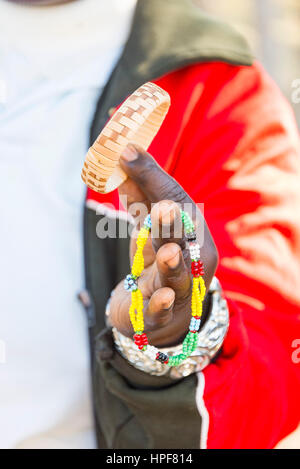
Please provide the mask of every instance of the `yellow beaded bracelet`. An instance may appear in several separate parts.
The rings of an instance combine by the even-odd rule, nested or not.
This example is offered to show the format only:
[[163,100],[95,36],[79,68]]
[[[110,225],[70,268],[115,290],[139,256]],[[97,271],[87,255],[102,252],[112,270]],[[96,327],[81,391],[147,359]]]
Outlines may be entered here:
[[203,265],[200,259],[200,247],[196,240],[195,227],[187,212],[181,211],[181,216],[184,228],[185,235],[187,239],[191,261],[191,271],[193,278],[191,305],[191,318],[189,330],[182,344],[182,352],[174,356],[169,356],[159,351],[156,347],[149,345],[147,336],[144,331],[143,302],[143,296],[138,286],[138,280],[144,268],[144,263],[143,250],[148,239],[151,228],[151,219],[150,215],[147,216],[137,238],[137,249],[133,261],[131,272],[126,278],[124,282],[124,288],[131,293],[131,304],[129,310],[130,319],[135,333],[133,337],[136,346],[153,360],[157,360],[170,366],[176,366],[182,363],[196,349],[198,342],[198,337],[201,321],[203,302],[206,290],[203,277],[204,273],[203,269]]

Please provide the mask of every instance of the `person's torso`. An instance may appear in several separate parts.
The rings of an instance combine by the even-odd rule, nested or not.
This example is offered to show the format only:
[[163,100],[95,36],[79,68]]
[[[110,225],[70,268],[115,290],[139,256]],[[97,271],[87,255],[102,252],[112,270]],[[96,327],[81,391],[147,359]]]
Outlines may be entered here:
[[[59,11],[54,8],[49,12],[8,5],[3,8],[2,22],[10,22],[14,13],[18,29],[24,19],[23,33],[20,29],[16,42],[3,27],[0,36],[0,77],[2,93],[0,107],[0,169],[3,176],[1,184],[1,209],[2,227],[0,238],[2,271],[1,276],[1,339],[5,345],[6,361],[1,367],[1,447],[88,447],[94,445],[90,407],[88,339],[86,321],[75,294],[83,287],[82,209],[85,188],[80,178],[80,170],[88,144],[90,127],[98,97],[119,54],[127,32],[134,2],[129,0],[121,5],[117,1],[106,3],[89,0],[59,7]],[[35,32],[28,36],[30,28]]]

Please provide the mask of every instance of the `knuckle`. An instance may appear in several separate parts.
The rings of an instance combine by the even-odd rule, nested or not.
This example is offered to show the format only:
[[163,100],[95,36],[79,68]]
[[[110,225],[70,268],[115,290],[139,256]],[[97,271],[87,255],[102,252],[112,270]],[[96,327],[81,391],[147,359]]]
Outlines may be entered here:
[[161,187],[161,194],[165,196],[165,198],[171,199],[173,201],[181,204],[185,202],[187,198],[187,195],[181,187],[170,177],[170,179],[165,182]]

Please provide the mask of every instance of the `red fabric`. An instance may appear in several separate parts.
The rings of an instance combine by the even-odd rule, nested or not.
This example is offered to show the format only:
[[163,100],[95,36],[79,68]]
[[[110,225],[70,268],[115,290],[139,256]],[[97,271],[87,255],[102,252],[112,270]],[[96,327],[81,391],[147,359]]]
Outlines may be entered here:
[[[298,215],[300,204],[300,162],[299,137],[291,110],[275,85],[257,62],[251,67],[239,67],[221,63],[195,64],[160,78],[155,82],[170,93],[172,103],[169,113],[158,135],[148,150],[166,170],[177,180],[196,202],[204,203],[204,214],[219,251],[220,261],[217,273],[230,304],[231,323],[221,356],[204,371],[206,384],[204,398],[210,417],[208,448],[272,448],[281,439],[297,427],[300,417],[300,407],[298,401],[300,386],[300,365],[292,361],[293,341],[300,338],[300,220]],[[103,196],[90,192],[87,197],[104,202],[116,202],[116,193]]]

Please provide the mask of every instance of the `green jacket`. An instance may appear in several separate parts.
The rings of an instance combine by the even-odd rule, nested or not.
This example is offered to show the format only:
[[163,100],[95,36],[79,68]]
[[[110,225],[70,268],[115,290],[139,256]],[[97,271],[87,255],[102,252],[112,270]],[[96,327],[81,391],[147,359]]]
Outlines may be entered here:
[[[128,240],[120,239],[99,239],[96,234],[96,225],[99,219],[94,210],[85,207],[84,226],[86,287],[92,300],[92,307],[87,307],[91,348],[91,358],[94,404],[98,443],[100,448],[199,448],[202,419],[196,407],[195,398],[197,379],[194,374],[180,381],[173,381],[169,378],[150,376],[132,367],[114,350],[111,332],[105,328],[104,313],[106,303],[113,288],[129,272],[128,253]],[[111,75],[99,100],[91,132],[91,143],[93,142],[107,121],[110,108],[115,107],[141,84],[193,63],[212,61],[221,61],[236,65],[251,65],[252,57],[245,40],[230,27],[212,18],[193,5],[191,0],[139,0],[137,6],[130,34],[121,57]],[[114,258],[119,259],[116,265],[110,260]]]

